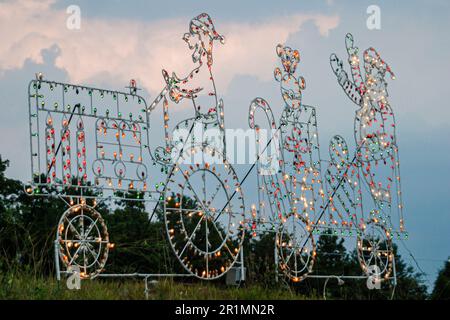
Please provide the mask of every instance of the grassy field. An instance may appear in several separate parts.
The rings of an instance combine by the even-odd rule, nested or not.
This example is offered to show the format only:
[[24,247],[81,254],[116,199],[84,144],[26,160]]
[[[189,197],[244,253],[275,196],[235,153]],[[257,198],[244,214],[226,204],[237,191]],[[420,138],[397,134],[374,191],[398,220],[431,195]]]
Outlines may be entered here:
[[[144,288],[144,281],[135,279],[99,279],[82,281],[80,290],[68,290],[64,280],[60,282],[53,278],[38,278],[26,275],[9,275],[0,276],[0,299],[53,300],[73,300],[96,299],[115,300],[119,299],[132,300],[145,299]],[[239,288],[225,286],[221,284],[208,282],[190,283],[180,283],[165,278],[154,284],[149,284],[148,298],[156,300],[171,299],[175,300],[192,299],[224,299],[228,300],[253,299],[305,299],[305,297],[297,295],[286,288],[265,288],[258,286],[247,286]]]

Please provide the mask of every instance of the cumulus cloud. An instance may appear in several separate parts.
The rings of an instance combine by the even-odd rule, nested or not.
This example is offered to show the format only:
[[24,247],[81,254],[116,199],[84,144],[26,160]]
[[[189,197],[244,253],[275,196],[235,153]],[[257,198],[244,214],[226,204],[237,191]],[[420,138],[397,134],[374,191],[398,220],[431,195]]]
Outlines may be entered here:
[[[56,0],[31,1],[19,0],[0,2],[0,76],[7,70],[21,68],[27,59],[37,63],[43,63],[42,51],[56,45],[60,50],[55,62],[56,66],[67,72],[72,83],[85,83],[101,79],[102,83],[124,84],[132,77],[138,79],[140,85],[150,92],[157,92],[162,86],[161,67],[175,71],[181,75],[187,71],[191,64],[190,52],[181,37],[187,30],[189,17],[151,21],[138,21],[114,18],[86,18],[81,7],[81,30],[70,30],[65,26],[68,15],[65,10],[56,9],[52,6]],[[227,41],[224,46],[219,44],[215,51],[215,72],[218,82],[222,85],[221,92],[225,91],[233,77],[240,74],[254,76],[266,81],[271,75],[264,67],[275,63],[274,47],[279,43],[283,43],[293,34],[300,31],[305,23],[312,22],[322,36],[327,36],[330,30],[336,28],[339,22],[339,17],[316,14],[292,14],[260,22],[227,22],[215,21],[218,32],[226,36]]]

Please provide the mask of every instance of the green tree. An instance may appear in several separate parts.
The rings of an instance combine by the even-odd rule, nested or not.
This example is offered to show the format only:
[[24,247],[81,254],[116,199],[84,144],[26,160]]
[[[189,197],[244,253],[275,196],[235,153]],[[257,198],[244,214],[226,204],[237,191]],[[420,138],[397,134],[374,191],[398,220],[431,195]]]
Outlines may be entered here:
[[[31,197],[24,191],[24,185],[19,181],[7,178],[5,174],[9,164],[0,157],[0,270],[4,272],[30,271],[35,275],[50,274],[54,271],[54,240],[58,222],[67,205],[57,197],[39,196],[43,194],[57,194],[56,189],[49,187],[42,187],[36,190],[36,195]],[[164,216],[164,207],[161,201],[156,210],[157,221],[149,221],[149,214],[140,194],[132,191],[122,195],[125,199],[116,201],[112,206],[101,202],[96,208],[105,218],[111,241],[117,245],[111,252],[106,267],[106,272],[129,273],[127,272],[160,273],[185,272],[176,258],[168,241]],[[319,237],[316,245],[317,253],[313,275],[363,275],[356,251],[348,252],[345,241],[330,231]],[[275,232],[264,233],[252,238],[248,231],[243,245],[247,276],[247,282],[271,286],[275,285],[274,245],[275,241]],[[422,275],[405,262],[394,244],[395,264],[397,282],[394,299],[425,299],[427,294]],[[327,297],[338,299],[386,299],[391,297],[393,287],[388,282],[384,283],[381,290],[368,290],[365,279],[356,280],[344,279],[345,284],[338,287],[336,279],[330,279],[327,288]],[[450,295],[450,262],[447,262],[439,274],[433,293],[432,299],[448,299]],[[295,290],[308,296],[321,297],[325,279],[309,278],[292,286]],[[173,214],[166,216],[171,228],[181,228],[179,221],[182,217],[185,230],[190,234],[200,220],[199,215],[180,214],[177,210],[173,210]],[[197,212],[199,208],[193,199],[183,198],[183,208]],[[177,208],[178,197],[174,195],[166,200],[166,207]],[[200,228],[197,234],[192,240],[196,243],[203,244],[205,231]],[[213,247],[222,241],[218,232],[209,234]],[[202,265],[201,257],[191,256],[192,263]],[[183,240],[184,233],[177,229],[175,236]],[[65,190],[70,194],[76,194],[80,189]],[[93,191],[88,195],[97,196]],[[222,263],[219,258],[216,263]]]
[[275,284],[275,274],[276,268],[274,264],[275,242],[275,233],[269,231],[263,233],[257,237],[252,237],[250,232],[246,232],[243,245],[244,255],[244,263],[247,270],[247,282],[254,283],[258,283],[266,287],[273,287]]
[[[354,279],[350,279],[342,278],[340,282],[336,277],[344,276],[364,276],[358,258],[357,251],[348,252],[346,243],[343,238],[339,238],[331,229],[321,235],[316,244],[316,258],[311,277],[293,285],[297,292],[307,296],[322,297],[326,279],[321,276],[331,276],[327,282],[326,291],[326,297],[333,299],[358,300],[371,300],[390,299],[394,293],[393,298],[403,300],[411,299],[416,300],[422,300],[427,298],[427,288],[424,283],[423,274],[416,272],[414,268],[406,263],[398,252],[397,245],[393,245],[397,283],[394,290],[393,281],[388,281],[382,282],[380,290],[368,290],[366,282],[368,278]],[[314,276],[320,276],[316,279]]]
[[[340,238],[334,234],[332,230],[326,230],[319,238],[316,244],[316,257],[311,276],[335,275],[334,276],[348,275],[351,268],[350,260],[351,260],[344,245],[344,239]],[[307,279],[301,283],[295,285],[297,292],[307,295],[322,296],[326,278],[316,278],[312,277]],[[340,297],[344,294],[345,290],[342,286],[337,285],[337,279],[331,277],[326,292],[328,296],[335,298]]]
[[433,291],[431,295],[431,299],[438,300],[450,300],[450,257],[445,263],[443,267],[439,272],[438,276],[435,282]]
[[110,214],[104,215],[110,236],[110,240],[115,244],[115,247],[110,253],[106,268],[106,272],[130,273],[134,272],[147,273],[169,273],[173,272],[174,258],[167,240],[164,224],[161,220],[155,222],[149,221],[149,215],[146,210],[145,203],[139,199],[139,193],[131,191],[126,194],[121,194],[125,199],[116,201],[114,211]]

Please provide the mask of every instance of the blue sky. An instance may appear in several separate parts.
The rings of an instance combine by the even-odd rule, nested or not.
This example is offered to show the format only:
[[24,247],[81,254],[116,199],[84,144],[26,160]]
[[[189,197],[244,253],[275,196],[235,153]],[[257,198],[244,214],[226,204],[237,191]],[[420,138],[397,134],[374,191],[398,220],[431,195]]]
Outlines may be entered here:
[[[389,82],[390,101],[395,113],[402,174],[406,224],[411,237],[406,243],[432,283],[436,273],[450,254],[450,118],[450,112],[446,96],[448,91],[447,73],[450,69],[450,39],[446,33],[450,28],[450,1],[298,1],[135,1],[0,1],[0,99],[1,103],[0,132],[2,136],[0,154],[12,162],[7,174],[11,177],[29,180],[27,110],[26,87],[36,71],[42,71],[47,79],[95,85],[113,89],[125,87],[129,78],[135,77],[144,89],[143,94],[149,101],[163,85],[160,68],[183,72],[190,62],[188,52],[181,38],[191,18],[202,12],[208,12],[214,20],[217,31],[227,38],[226,44],[215,48],[215,66],[218,90],[225,103],[225,121],[228,128],[248,128],[246,113],[250,102],[255,96],[262,96],[269,101],[277,117],[281,114],[282,105],[278,86],[271,76],[276,65],[275,46],[280,42],[300,50],[302,58],[298,68],[306,80],[307,87],[303,94],[304,102],[317,107],[321,145],[325,154],[329,139],[335,134],[340,134],[353,143],[353,120],[355,108],[341,91],[329,67],[328,58],[334,51],[342,58],[346,58],[344,39],[346,33],[351,31],[361,51],[373,45],[396,72],[397,80]],[[81,29],[72,31],[65,28],[66,7],[75,3],[81,7]],[[368,30],[366,26],[366,8],[373,3],[381,8],[381,30]],[[155,140],[162,138],[161,113],[158,109],[152,116]],[[405,259],[411,260],[400,244]]]

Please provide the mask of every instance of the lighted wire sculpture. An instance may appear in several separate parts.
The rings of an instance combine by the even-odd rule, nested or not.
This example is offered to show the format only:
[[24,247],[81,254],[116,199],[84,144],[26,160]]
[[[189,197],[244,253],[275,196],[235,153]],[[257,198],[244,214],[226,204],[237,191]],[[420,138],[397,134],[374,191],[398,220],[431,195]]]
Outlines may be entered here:
[[[147,167],[143,160],[146,155],[151,161],[151,155],[143,150],[149,148],[149,121],[145,99],[133,93],[120,92],[62,83],[40,79],[30,81],[29,92],[29,111],[32,187],[29,191],[38,194],[51,184],[61,194],[68,197],[93,197],[87,191],[94,192],[100,199],[107,190],[114,196],[114,192],[135,190],[145,196],[155,200],[154,194],[147,192]],[[87,136],[95,137],[95,141],[87,141]],[[127,110],[129,114],[124,114],[123,109]]]
[[[276,232],[277,263],[286,276],[295,282],[303,280],[312,270],[316,254],[315,241],[312,231],[312,226],[323,205],[325,194],[322,184],[316,113],[315,108],[302,103],[302,92],[305,88],[305,81],[303,77],[294,75],[300,59],[299,51],[278,44],[276,50],[277,54],[281,61],[283,69],[276,68],[274,72],[275,78],[280,84],[280,90],[285,105],[277,128],[270,105],[263,98],[257,98],[252,101],[249,112],[249,123],[251,128],[255,129],[256,142],[258,155],[265,152],[264,148],[273,143],[275,148],[271,155],[263,158],[259,157],[258,166],[259,217],[255,219],[257,223],[269,223],[275,228]],[[255,123],[255,112],[261,109],[269,123],[268,127],[272,135],[267,145],[261,144],[261,126]],[[267,171],[267,166],[275,170]]]
[[[57,196],[66,202],[69,208],[61,217],[56,237],[57,265],[59,275],[59,258],[68,271],[72,265],[79,265],[82,278],[95,278],[104,270],[109,250],[115,245],[110,243],[107,228],[99,212],[95,210],[99,202],[112,199],[155,202],[154,212],[160,207],[164,208],[165,227],[174,252],[188,274],[203,279],[214,279],[222,276],[233,266],[239,255],[245,232],[243,224],[245,213],[244,200],[238,177],[226,159],[225,146],[223,101],[218,99],[212,73],[212,47],[216,40],[225,40],[216,31],[209,15],[202,13],[190,22],[189,31],[183,38],[191,49],[194,68],[185,78],[163,71],[166,86],[149,107],[144,98],[137,94],[136,80],[130,80],[129,92],[114,91],[44,80],[41,73],[29,84],[29,118],[32,180],[26,190],[30,195]],[[179,123],[174,129],[191,128],[185,137],[176,136],[169,127],[169,101],[177,103],[188,100],[194,107],[194,116]],[[164,145],[156,148],[153,154],[150,149],[150,113],[162,100],[165,136]],[[205,128],[218,127],[219,138],[196,137],[193,130],[197,124]],[[189,88],[190,80],[204,73],[209,81],[201,88]],[[151,165],[159,167],[166,176],[156,182],[157,177],[149,177]]]
[[144,150],[149,149],[149,119],[145,99],[136,94],[135,81],[131,82],[130,92],[114,91],[44,80],[41,74],[29,84],[29,116],[31,163],[31,171],[32,179],[26,189],[28,195],[58,197],[66,203],[68,208],[61,217],[55,238],[57,274],[67,272],[59,268],[61,262],[67,271],[74,265],[80,266],[80,276],[85,279],[96,277],[104,270],[109,250],[115,245],[110,242],[107,227],[101,215],[96,209],[99,203],[112,199],[158,202],[161,196],[159,188],[163,183],[157,182],[154,190],[148,190],[148,171],[146,163],[154,163],[151,153]]
[[[218,34],[209,15],[204,12],[191,20],[189,27],[189,32],[184,34],[183,39],[192,51],[192,60],[194,64],[193,68],[185,77],[180,77],[174,72],[170,76],[168,71],[163,70],[163,75],[166,85],[161,92],[150,106],[149,112],[155,108],[157,104],[163,101],[165,135],[166,147],[155,150],[155,155],[158,160],[170,165],[171,153],[180,153],[181,148],[199,143],[194,135],[190,135],[191,141],[182,141],[178,137],[171,135],[169,127],[169,100],[177,104],[185,100],[190,101],[194,110],[194,116],[184,120],[175,125],[174,130],[189,129],[189,135],[196,125],[201,125],[202,129],[217,128],[220,132],[221,139],[214,139],[217,141],[202,141],[208,144],[212,144],[218,149],[223,151],[224,155],[226,149],[224,129],[224,107],[222,99],[218,99],[214,77],[212,72],[213,62],[213,46],[216,41],[224,44],[225,40],[224,36]],[[192,82],[199,79],[203,80],[202,87],[191,87]]]
[[[163,75],[167,84],[152,106],[163,100],[166,135],[166,156],[170,152],[170,157],[177,160],[172,162],[165,189],[165,218],[167,231],[173,251],[186,270],[200,278],[211,279],[218,278],[231,268],[238,257],[245,234],[243,223],[245,216],[244,200],[239,180],[233,168],[227,161],[223,116],[223,101],[218,99],[213,74],[213,46],[216,40],[224,44],[224,37],[218,34],[209,15],[202,13],[190,22],[189,32],[184,35],[183,39],[192,51],[193,69],[184,77],[180,78],[173,72],[171,77],[164,69]],[[168,100],[164,95],[167,91],[172,102],[179,103],[186,99],[194,109],[194,116],[176,125],[173,130],[188,129],[188,138],[177,139],[169,138],[168,127],[169,118],[168,107]],[[199,138],[192,134],[197,126],[204,130],[216,128],[218,132],[214,137],[203,136]],[[206,80],[202,87],[191,87],[191,82],[203,75]],[[168,205],[171,198],[175,198],[175,209]],[[194,204],[184,198],[194,199]]]
[[[345,140],[339,135],[333,136],[329,145],[330,161],[320,158],[317,124],[315,109],[302,103],[302,90],[306,87],[303,77],[294,76],[300,57],[298,51],[281,45],[277,46],[277,54],[281,59],[283,69],[275,68],[275,78],[280,84],[281,94],[285,104],[280,121],[277,127],[270,105],[263,99],[258,97],[251,102],[249,113],[249,126],[255,130],[258,177],[258,207],[252,206],[251,228],[256,236],[262,225],[269,225],[276,233],[276,263],[286,276],[295,282],[300,281],[311,275],[316,254],[314,236],[329,234],[357,238],[357,251],[362,270],[369,276],[376,272],[376,276],[385,280],[395,277],[394,256],[392,244],[393,236],[407,236],[404,230],[403,222],[398,153],[396,141],[394,116],[387,99],[385,75],[386,71],[394,77],[392,71],[373,48],[366,50],[364,56],[366,76],[364,80],[359,70],[358,49],[353,46],[353,36],[347,35],[346,42],[354,83],[350,81],[343,68],[343,63],[333,54],[330,59],[333,70],[346,93],[360,108],[355,115],[355,134],[356,150],[351,153]],[[268,123],[267,128],[271,132],[270,140],[263,139],[262,128],[255,120],[257,110],[261,110]],[[393,210],[398,212],[399,222],[397,229],[391,219]],[[327,163],[326,170],[322,173],[322,165]],[[275,147],[267,151],[270,145]]]
[[[209,279],[218,278],[231,268],[239,256],[245,232],[242,222],[245,218],[244,211],[244,199],[238,178],[233,168],[223,156],[214,147],[197,145],[190,148],[183,154],[167,182],[165,219],[169,240],[176,255],[185,269],[199,277]],[[200,152],[209,154],[211,161],[202,156],[198,163],[184,164],[185,160],[193,157]]]
[[108,257],[109,249],[115,246],[109,242],[109,236],[106,224],[98,211],[84,203],[80,203],[72,206],[62,215],[58,224],[57,241],[59,245],[59,257],[66,268],[76,265],[80,267],[80,277],[83,279],[94,278],[103,271]]
[[[396,128],[394,114],[388,100],[386,73],[390,74],[392,79],[396,78],[390,67],[381,57],[373,47],[364,51],[363,55],[364,65],[364,76],[361,72],[358,48],[354,46],[354,40],[352,34],[347,34],[345,41],[353,81],[350,80],[343,67],[343,62],[333,53],[330,58],[331,67],[337,78],[339,83],[347,95],[359,108],[355,113],[355,140],[357,147],[355,151],[355,165],[358,170],[357,175],[361,197],[373,201],[364,201],[363,219],[360,224],[360,230],[357,241],[358,255],[363,270],[367,272],[370,264],[381,266],[381,274],[386,280],[390,275],[393,268],[393,260],[392,237],[407,237],[404,226],[399,157],[395,131]],[[392,218],[396,212],[398,223]]]

